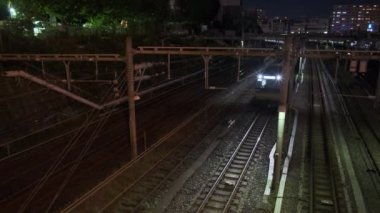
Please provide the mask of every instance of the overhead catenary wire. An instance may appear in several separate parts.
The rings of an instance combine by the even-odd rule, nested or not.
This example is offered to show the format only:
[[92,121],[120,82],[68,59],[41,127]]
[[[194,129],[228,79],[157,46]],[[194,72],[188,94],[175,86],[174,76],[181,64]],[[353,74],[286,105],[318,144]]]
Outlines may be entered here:
[[[84,114],[80,114],[78,115],[77,115],[73,118],[66,119],[63,121],[56,124],[51,125],[41,130],[38,130],[20,138],[14,139],[13,140],[8,142],[2,145],[9,145],[16,141],[21,140],[21,139],[39,132],[43,131],[48,128],[53,127],[65,122],[69,122],[70,120],[74,119],[83,115]],[[220,70],[213,73],[216,74],[223,71],[223,70],[230,69],[230,67],[233,65],[230,65],[226,62],[228,64],[223,66],[222,66],[220,62],[218,65],[220,69],[218,69]],[[66,133],[69,133],[76,130],[77,129],[73,129]],[[64,133],[59,136],[66,136],[68,134]],[[31,148],[40,146],[38,144],[32,147]],[[54,138],[57,139],[60,137],[58,136]],[[42,145],[46,143],[41,143]],[[221,61],[224,63],[225,61]],[[20,153],[22,153],[21,151]],[[15,154],[17,154],[16,152]]]
[[[33,199],[33,198],[38,192],[42,187],[43,186],[39,186],[37,187],[36,185],[35,190],[36,192],[37,190],[37,192],[33,193],[32,193],[30,197],[31,197],[29,202]],[[43,185],[46,181],[43,180],[47,180],[50,176],[50,174],[46,175],[45,174],[44,178],[40,179],[43,181],[40,181],[41,185]],[[52,168],[48,171],[54,171],[59,164],[61,163],[61,161],[57,161],[56,165],[58,165],[54,167],[50,167]],[[88,124],[86,125],[82,125],[83,128],[87,128],[88,126]],[[85,123],[87,123],[92,119],[88,119],[87,119]],[[90,118],[94,117],[92,116],[90,116]],[[62,155],[63,157],[66,155]],[[78,131],[79,132],[82,128]],[[109,116],[111,114],[110,112]],[[26,204],[22,205],[25,206],[25,205]],[[80,134],[79,137],[81,136]],[[26,206],[28,205],[27,203]],[[69,148],[71,148],[70,146]],[[79,157],[78,159],[80,159]],[[78,138],[77,139],[78,141]]]
[[[80,117],[87,113],[88,112],[84,112],[77,115],[74,116],[76,117],[69,118],[52,125],[48,125],[50,126],[44,128],[40,130],[35,131],[21,137],[14,139],[3,144],[4,145],[10,145],[15,142],[22,139],[32,135],[36,133],[38,133],[46,130],[52,127],[54,127],[58,125],[62,124],[69,121]],[[124,93],[126,92],[126,89],[119,89],[123,91],[121,92]],[[63,136],[67,135],[68,134],[64,133],[60,135]],[[123,88],[123,85],[122,85],[118,87],[121,88]],[[40,145],[37,145],[33,147],[37,147]],[[70,130],[70,132],[72,131],[74,130]],[[42,143],[40,144],[44,144],[46,143]],[[55,138],[57,138],[56,136]],[[121,111],[120,112],[121,114]]]
[[[80,137],[82,137],[90,123],[91,120],[97,117],[97,116],[100,112],[97,110],[92,109],[89,118],[88,116],[85,122],[84,122],[70,141],[64,148],[60,154],[42,178],[41,178],[39,183],[34,187],[32,191],[27,198],[22,204],[18,210],[18,212],[24,212],[34,198],[45,184],[47,181],[57,168],[62,162],[69,152],[74,145],[79,141]],[[110,89],[110,92],[112,92],[112,89]]]
[[[86,155],[96,138],[112,114],[110,113],[102,119],[99,123],[96,128],[92,133],[89,139],[82,150],[82,151],[78,157],[76,158],[75,162],[67,174],[64,180],[55,194],[53,198],[50,202],[46,212],[49,212],[52,207],[63,190],[68,183],[71,178],[83,159]],[[122,83],[125,84],[125,81]]]

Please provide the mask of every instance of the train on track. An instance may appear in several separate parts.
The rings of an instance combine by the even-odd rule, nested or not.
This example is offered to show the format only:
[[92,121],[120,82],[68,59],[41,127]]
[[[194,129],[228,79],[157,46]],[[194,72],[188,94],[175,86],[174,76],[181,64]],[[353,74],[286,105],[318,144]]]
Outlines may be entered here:
[[277,63],[269,66],[264,70],[259,72],[256,74],[255,89],[255,97],[258,99],[262,100],[275,101],[275,102],[279,101],[280,97],[280,91],[282,80],[281,65]]

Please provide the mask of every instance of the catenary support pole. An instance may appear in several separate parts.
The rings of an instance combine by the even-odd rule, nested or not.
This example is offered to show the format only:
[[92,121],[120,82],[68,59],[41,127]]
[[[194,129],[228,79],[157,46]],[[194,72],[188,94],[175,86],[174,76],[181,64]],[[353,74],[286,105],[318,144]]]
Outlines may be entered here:
[[340,67],[339,58],[336,59],[335,72],[335,77],[334,78],[336,84],[338,81],[338,72]]
[[41,69],[43,78],[47,77],[46,76],[45,69],[44,61],[41,61]]
[[171,78],[171,56],[172,55],[168,54],[168,58],[166,59],[168,59],[167,63],[168,73],[167,72],[168,76],[168,80],[172,79]]
[[288,92],[286,100],[286,104],[287,106],[290,99],[290,102],[293,98],[294,82],[294,68],[296,64],[296,50],[298,50],[299,45],[299,40],[295,40],[294,36],[293,38],[289,41],[290,43],[287,51],[289,51],[289,58],[288,60],[290,61],[288,65],[287,66],[287,71],[285,74],[286,80],[288,83]]
[[136,158],[138,153],[137,150],[137,142],[136,123],[135,104],[135,100],[134,79],[134,68],[133,55],[134,55],[132,43],[132,39],[131,37],[127,37],[126,45],[127,67],[127,80],[129,104],[129,122],[130,136],[131,154],[132,160]]
[[237,75],[237,82],[241,81],[240,80],[240,76],[241,66],[241,55],[239,55],[238,58]]
[[95,79],[98,80],[99,70],[98,65],[98,61],[95,61]]
[[348,71],[348,68],[350,61],[351,60],[347,59],[345,61],[344,71],[343,69],[344,72]]
[[204,69],[205,85],[205,89],[209,89],[209,66],[210,56],[201,56],[203,57],[205,70]]
[[278,111],[278,122],[277,141],[275,154],[274,159],[275,157],[274,174],[272,187],[272,191],[275,192],[277,191],[281,175],[282,155],[283,144],[284,136],[284,132],[286,117],[287,107],[288,103],[288,99],[289,79],[291,75],[292,63],[292,56],[293,38],[289,35],[285,40],[284,58],[283,65],[283,79],[281,89],[280,105]]
[[71,91],[71,76],[70,67],[70,63],[71,62],[67,61],[62,62],[64,63],[65,69],[66,74],[67,86],[68,91]]
[[377,109],[380,105],[380,59],[378,62],[379,69],[378,67],[379,71],[378,69],[378,77],[376,89],[376,101],[375,106]]

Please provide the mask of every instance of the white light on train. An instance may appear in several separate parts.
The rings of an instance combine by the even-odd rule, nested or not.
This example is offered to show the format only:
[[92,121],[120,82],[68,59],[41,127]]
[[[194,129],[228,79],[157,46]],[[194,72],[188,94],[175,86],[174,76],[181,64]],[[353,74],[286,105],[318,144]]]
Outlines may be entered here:
[[265,75],[259,74],[257,77],[258,81],[269,80],[275,80],[280,81],[282,80],[282,76],[280,75],[275,75],[277,76],[271,75]]
[[260,77],[262,78],[260,79],[271,80],[276,80],[276,76],[272,75],[265,75]]
[[264,76],[264,79],[271,80],[276,80],[276,76]]

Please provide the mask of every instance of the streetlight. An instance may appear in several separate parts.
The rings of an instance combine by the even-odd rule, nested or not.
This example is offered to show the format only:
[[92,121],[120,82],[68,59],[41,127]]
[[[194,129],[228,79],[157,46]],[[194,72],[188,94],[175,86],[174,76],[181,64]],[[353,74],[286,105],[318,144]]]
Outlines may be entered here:
[[17,14],[17,13],[16,9],[12,6],[10,2],[8,4],[8,10],[11,18],[15,18]]

